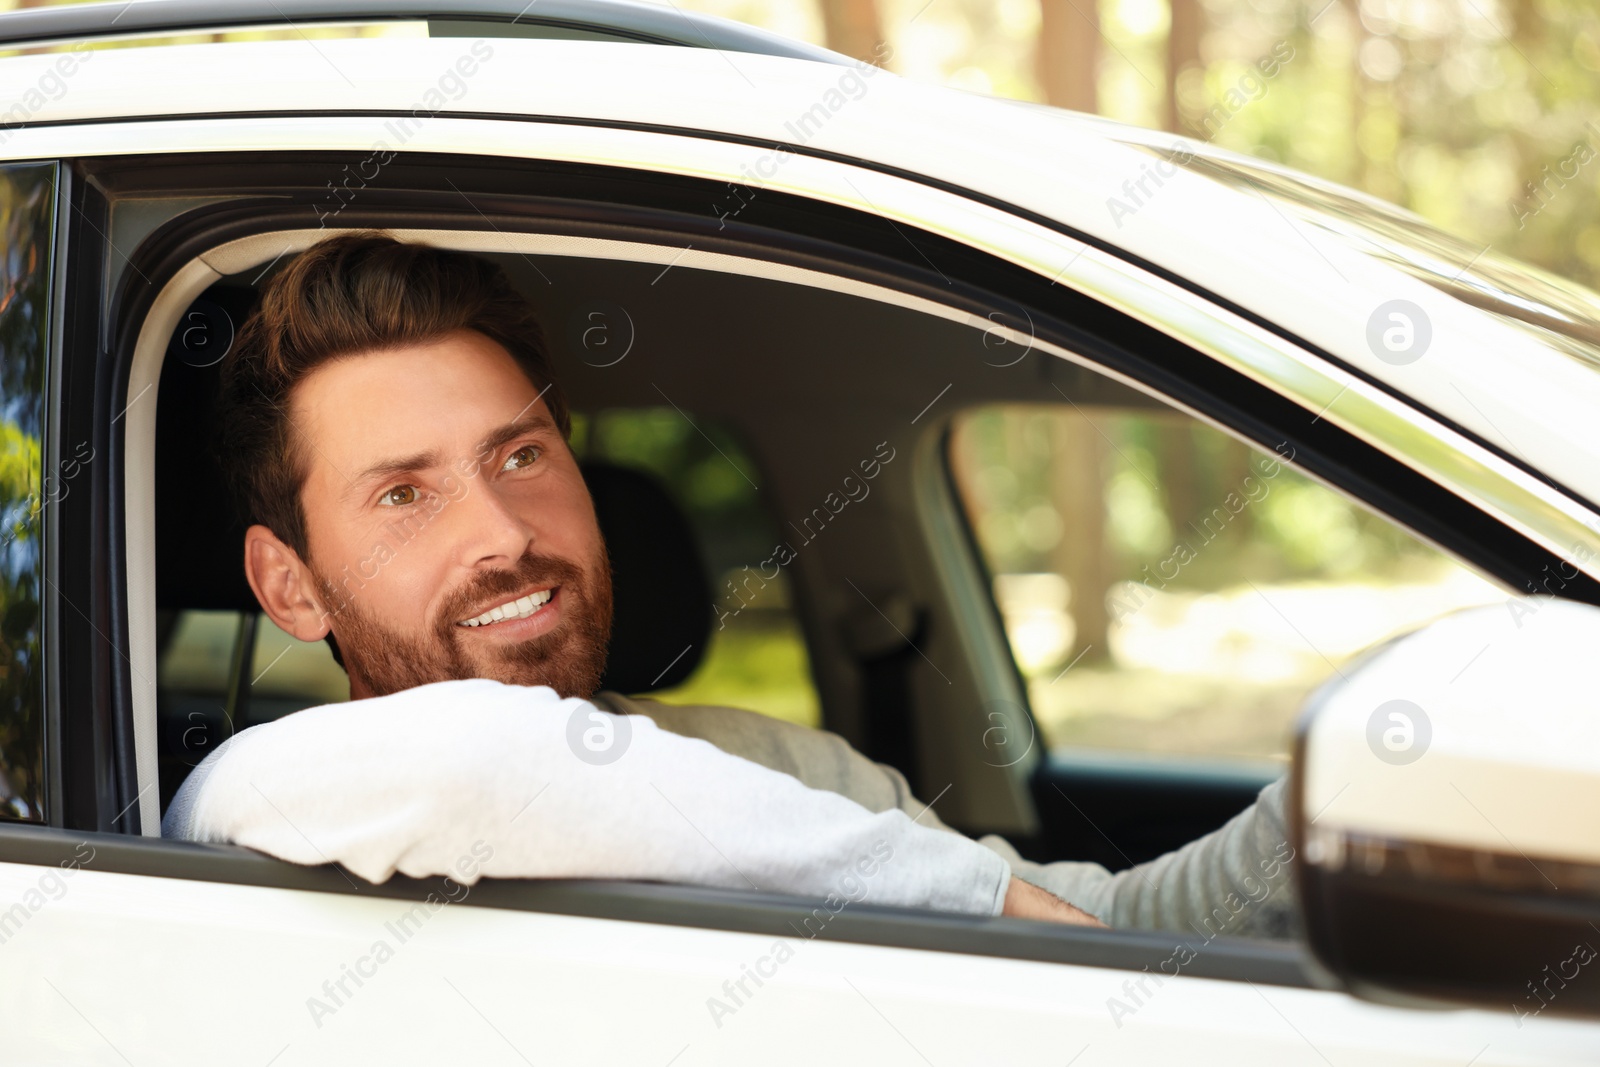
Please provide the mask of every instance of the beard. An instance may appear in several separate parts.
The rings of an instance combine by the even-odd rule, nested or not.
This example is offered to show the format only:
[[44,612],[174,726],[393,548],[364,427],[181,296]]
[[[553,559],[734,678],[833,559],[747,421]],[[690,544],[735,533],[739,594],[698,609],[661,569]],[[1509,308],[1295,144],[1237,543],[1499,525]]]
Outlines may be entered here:
[[[590,576],[570,561],[530,553],[523,556],[514,569],[481,573],[446,597],[430,630],[421,637],[393,630],[311,568],[328,604],[335,606],[335,637],[344,667],[353,681],[359,679],[374,696],[382,696],[438,681],[483,678],[524,686],[549,686],[562,697],[590,697],[599,687],[606,661],[613,611],[610,563],[602,545],[599,564]],[[562,616],[553,630],[509,647],[473,647],[463,639],[471,636],[455,623],[531,586],[559,586]]]

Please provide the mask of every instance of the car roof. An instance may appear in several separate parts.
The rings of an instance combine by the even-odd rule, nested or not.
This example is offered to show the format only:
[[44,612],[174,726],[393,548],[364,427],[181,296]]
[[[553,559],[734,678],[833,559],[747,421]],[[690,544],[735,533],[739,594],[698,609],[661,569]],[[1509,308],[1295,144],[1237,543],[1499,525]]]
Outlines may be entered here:
[[[1168,165],[1146,145],[1151,133],[1090,116],[909,81],[875,67],[715,49],[579,40],[485,38],[494,55],[446,97],[436,90],[469,48],[460,37],[348,37],[172,45],[95,50],[71,77],[68,91],[39,99],[26,125],[245,116],[436,114],[478,119],[499,117],[640,131],[641,136],[681,132],[749,147],[751,187],[787,188],[786,152],[862,165],[833,179],[832,188],[797,188],[802,194],[863,207],[964,240],[955,223],[894,209],[879,174],[907,177],[1066,231],[1041,253],[1067,282],[1091,262],[1076,234],[1121,259],[1182,283],[1273,331],[1284,333],[1469,432],[1514,463],[1523,463],[1592,500],[1600,499],[1600,431],[1590,413],[1600,407],[1600,372],[1479,307],[1447,295],[1396,264],[1288,211],[1256,187],[1219,181],[1195,168]],[[1397,298],[1429,309],[1434,357],[1404,366],[1380,358],[1369,338],[1375,315]],[[39,53],[0,60],[7,84],[38,84],[60,57]],[[285,149],[364,148],[320,141],[287,123],[281,136]],[[39,141],[33,154],[94,154],[90,140]],[[238,147],[214,132],[193,142],[197,152]],[[1209,145],[1160,134],[1181,151],[1205,155]],[[15,136],[0,143],[0,158],[22,151]]]
[[80,40],[183,35],[231,30],[313,26],[332,23],[377,23],[424,20],[434,25],[471,23],[485,36],[629,41],[782,56],[838,64],[849,60],[837,53],[733,20],[630,0],[230,0],[224,5],[211,0],[116,1],[35,8],[0,14],[0,47]]

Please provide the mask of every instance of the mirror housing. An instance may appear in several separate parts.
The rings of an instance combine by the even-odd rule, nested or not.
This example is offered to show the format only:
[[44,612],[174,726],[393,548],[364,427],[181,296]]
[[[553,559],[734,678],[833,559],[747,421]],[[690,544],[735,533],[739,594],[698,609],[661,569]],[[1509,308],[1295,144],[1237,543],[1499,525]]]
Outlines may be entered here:
[[1313,695],[1298,725],[1289,812],[1301,865],[1297,879],[1310,949],[1336,983],[1367,999],[1398,1003],[1465,1003],[1514,1013],[1518,1022],[1542,1013],[1600,1017],[1600,609],[1540,595],[1455,614],[1372,649]]

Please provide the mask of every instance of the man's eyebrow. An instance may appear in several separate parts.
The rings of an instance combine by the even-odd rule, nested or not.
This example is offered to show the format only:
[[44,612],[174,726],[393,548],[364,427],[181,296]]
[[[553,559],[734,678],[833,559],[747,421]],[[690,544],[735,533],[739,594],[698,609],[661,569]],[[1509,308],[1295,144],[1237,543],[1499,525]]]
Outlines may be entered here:
[[481,457],[517,438],[538,431],[557,432],[556,424],[550,416],[542,411],[523,418],[519,418],[492,431],[479,443],[476,454]]
[[435,449],[405,457],[384,460],[364,468],[348,484],[346,495],[354,495],[368,486],[407,474],[440,466],[441,460],[439,452]]
[[[368,487],[405,475],[442,466],[443,462],[440,452],[435,449],[407,456],[383,460],[368,466],[356,475],[347,488],[347,495],[356,495]],[[484,457],[509,442],[530,433],[541,431],[557,433],[559,428],[548,414],[541,412],[511,422],[493,430],[480,441],[476,450],[476,457]]]

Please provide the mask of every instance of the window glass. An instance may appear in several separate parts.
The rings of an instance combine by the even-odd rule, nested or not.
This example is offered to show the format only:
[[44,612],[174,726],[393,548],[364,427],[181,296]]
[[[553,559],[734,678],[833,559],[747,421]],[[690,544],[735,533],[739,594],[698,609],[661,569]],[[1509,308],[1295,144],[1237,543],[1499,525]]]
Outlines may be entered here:
[[42,656],[40,606],[42,577],[41,528],[48,507],[71,491],[71,479],[91,457],[64,448],[61,469],[44,472],[42,443],[55,180],[55,164],[0,165],[0,819],[43,820]]
[[1281,456],[1255,451],[1180,412],[1012,405],[973,410],[959,418],[951,443],[951,467],[1039,726],[1050,747],[1281,763],[1287,760],[1292,723],[1305,697],[1344,661],[1373,643],[1456,608],[1505,600],[1508,593],[1390,523],[1287,467]]

